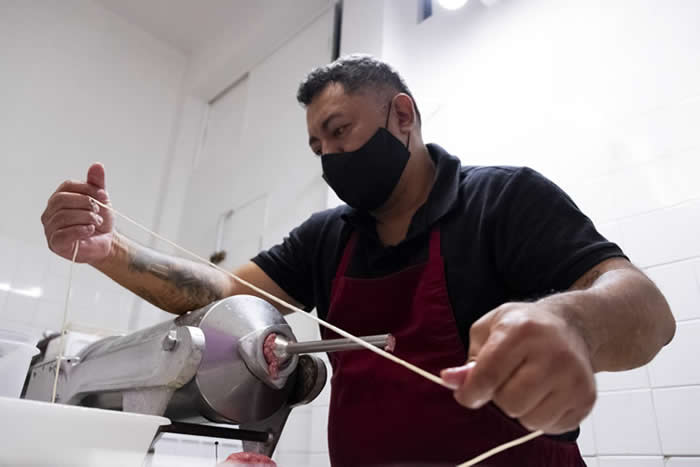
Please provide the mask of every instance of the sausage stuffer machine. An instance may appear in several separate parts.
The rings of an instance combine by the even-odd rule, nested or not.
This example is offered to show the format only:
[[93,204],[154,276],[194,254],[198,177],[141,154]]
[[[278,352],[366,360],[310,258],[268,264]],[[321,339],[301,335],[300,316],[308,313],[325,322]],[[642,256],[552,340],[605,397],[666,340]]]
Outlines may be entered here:
[[[166,432],[243,440],[244,451],[272,455],[292,408],[310,402],[319,395],[327,380],[326,368],[322,360],[312,353],[360,349],[358,345],[346,339],[337,339],[299,343],[280,312],[267,302],[254,296],[240,295],[224,299],[176,318],[128,335],[106,337],[87,345],[74,355],[64,356],[60,363],[56,402],[169,417],[173,423],[161,429]],[[23,393],[26,399],[50,401],[52,396],[60,336],[53,333],[37,345],[41,350],[29,370]],[[280,364],[276,377],[271,376],[263,351],[264,340],[272,333],[276,334],[273,351]],[[371,344],[383,347],[391,344],[391,335],[365,337]]]

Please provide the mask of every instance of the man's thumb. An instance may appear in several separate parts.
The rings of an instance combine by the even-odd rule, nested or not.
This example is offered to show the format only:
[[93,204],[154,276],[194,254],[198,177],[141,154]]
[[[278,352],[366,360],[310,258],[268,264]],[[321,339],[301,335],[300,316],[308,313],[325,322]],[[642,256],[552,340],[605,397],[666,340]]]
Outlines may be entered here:
[[100,163],[95,163],[90,166],[87,175],[87,182],[99,188],[106,189],[105,178],[105,171],[104,166]]
[[468,360],[476,360],[483,346],[484,346],[490,335],[494,319],[498,316],[498,309],[491,311],[480,318],[470,327],[469,339]]

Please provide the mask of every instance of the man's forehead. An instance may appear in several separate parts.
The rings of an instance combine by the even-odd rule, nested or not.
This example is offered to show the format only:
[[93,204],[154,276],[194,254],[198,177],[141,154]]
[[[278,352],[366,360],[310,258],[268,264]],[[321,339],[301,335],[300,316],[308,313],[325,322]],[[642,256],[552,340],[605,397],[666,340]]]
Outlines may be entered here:
[[330,83],[317,95],[313,99],[306,108],[306,119],[310,126],[322,124],[328,115],[339,112],[346,113],[350,113],[365,109],[370,109],[376,105],[376,99],[371,99],[366,91],[359,90],[348,93],[341,83]]
[[310,120],[323,119],[325,114],[344,110],[353,105],[356,98],[355,93],[346,93],[342,84],[338,83],[331,83],[315,96],[307,107],[307,118]]

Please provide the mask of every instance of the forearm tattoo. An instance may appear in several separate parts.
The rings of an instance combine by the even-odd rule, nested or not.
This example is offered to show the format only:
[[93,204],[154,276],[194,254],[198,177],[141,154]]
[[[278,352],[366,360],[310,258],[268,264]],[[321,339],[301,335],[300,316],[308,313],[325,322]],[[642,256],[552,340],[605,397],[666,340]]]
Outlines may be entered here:
[[206,266],[161,254],[143,247],[136,251],[130,250],[128,254],[128,268],[130,272],[146,274],[164,283],[162,286],[157,288],[140,285],[135,287],[135,292],[145,299],[157,306],[169,311],[183,312],[201,307],[224,297],[223,287],[217,283],[213,270],[208,270]]

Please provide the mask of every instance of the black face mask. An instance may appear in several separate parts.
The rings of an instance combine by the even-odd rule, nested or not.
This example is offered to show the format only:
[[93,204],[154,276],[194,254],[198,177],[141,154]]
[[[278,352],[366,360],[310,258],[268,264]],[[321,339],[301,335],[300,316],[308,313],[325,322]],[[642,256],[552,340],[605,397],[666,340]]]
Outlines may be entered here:
[[410,132],[406,146],[391,133],[386,128],[391,110],[391,103],[384,128],[380,127],[370,139],[357,150],[350,152],[323,154],[322,159],[323,177],[329,185],[342,200],[350,206],[359,210],[372,211],[380,207],[387,201],[397,184],[407,164],[410,154],[408,147],[410,140]]

